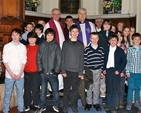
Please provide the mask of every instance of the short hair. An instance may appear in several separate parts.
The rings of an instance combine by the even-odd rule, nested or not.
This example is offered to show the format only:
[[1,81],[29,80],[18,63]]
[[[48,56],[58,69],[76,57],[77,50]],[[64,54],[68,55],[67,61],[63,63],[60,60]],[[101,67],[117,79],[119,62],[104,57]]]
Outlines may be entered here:
[[109,40],[114,39],[112,38],[116,38],[118,42],[118,36],[116,34],[112,34],[109,36]]
[[11,34],[11,36],[13,32],[14,32],[20,35],[21,37],[22,35],[22,33],[20,29],[18,28],[14,28],[13,30],[12,28]]
[[90,37],[91,39],[91,35],[97,35],[99,39],[99,33],[97,32],[92,32],[90,33]]
[[40,24],[36,24],[34,29],[38,29],[42,31],[40,32],[43,32],[44,26]]
[[123,21],[119,21],[117,24],[118,26],[119,23],[123,24],[124,27],[125,23]]
[[78,10],[78,14],[80,11],[85,11],[87,14],[87,10],[84,8],[79,8]]
[[74,24],[70,26],[69,31],[72,31],[74,29],[78,29],[79,32],[80,30],[80,28],[75,24]]
[[27,34],[27,44],[29,44],[29,40],[28,39],[31,38],[35,38],[36,39],[36,43],[35,41],[36,45],[38,41],[38,35],[34,32],[32,31]]
[[51,12],[52,15],[54,11],[57,10],[61,13],[59,9],[57,8],[53,8]]
[[95,21],[96,23],[97,20],[101,20],[103,23],[103,18],[99,17],[100,18],[96,18]]
[[139,37],[141,40],[141,34],[139,33],[134,33],[132,36],[132,41],[135,37]]
[[104,29],[103,26],[106,22],[107,23],[110,25],[110,30],[112,26],[112,22],[108,19],[105,19],[102,24],[102,27],[100,28]]
[[29,32],[27,35],[27,39],[31,38],[35,38],[38,39],[38,36],[35,32],[31,31],[33,32]]
[[51,28],[47,28],[45,31],[45,39],[47,34],[52,34],[54,37],[55,40],[55,31]]
[[73,19],[74,18],[70,15],[69,15],[65,17],[65,20],[69,19]]

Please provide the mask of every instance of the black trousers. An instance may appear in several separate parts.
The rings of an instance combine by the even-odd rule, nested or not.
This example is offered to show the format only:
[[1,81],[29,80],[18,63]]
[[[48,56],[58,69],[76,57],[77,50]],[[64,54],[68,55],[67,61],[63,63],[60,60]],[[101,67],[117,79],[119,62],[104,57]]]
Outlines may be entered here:
[[38,105],[39,104],[39,100],[40,86],[40,82],[41,84],[40,80],[41,82],[40,76],[38,72],[28,73],[30,72],[24,72],[25,75],[24,80],[25,78],[24,85],[24,105],[26,106],[30,106],[33,100],[33,105]]
[[115,73],[116,70],[114,68],[110,68],[106,70],[107,74],[106,75],[106,94],[107,100],[106,101],[106,105],[110,107],[116,107],[118,101],[118,97],[120,82],[120,75],[121,74],[117,75]]
[[64,90],[63,103],[63,107],[64,109],[68,109],[70,101],[71,103],[71,107],[76,108],[78,107],[77,103],[78,99],[78,87],[80,83],[80,78],[78,78],[78,72],[74,72],[66,71],[67,77],[64,77]]

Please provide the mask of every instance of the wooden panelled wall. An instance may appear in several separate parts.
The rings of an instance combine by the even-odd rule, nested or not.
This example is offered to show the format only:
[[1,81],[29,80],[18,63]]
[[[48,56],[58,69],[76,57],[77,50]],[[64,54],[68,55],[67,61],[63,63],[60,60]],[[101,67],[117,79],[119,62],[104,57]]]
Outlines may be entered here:
[[[10,35],[12,29],[14,28],[18,28],[22,29],[22,25],[24,21],[25,17],[25,0],[0,0],[0,51],[2,51],[3,46],[11,40]],[[4,67],[2,64],[2,68],[3,72],[2,76],[4,76]]]

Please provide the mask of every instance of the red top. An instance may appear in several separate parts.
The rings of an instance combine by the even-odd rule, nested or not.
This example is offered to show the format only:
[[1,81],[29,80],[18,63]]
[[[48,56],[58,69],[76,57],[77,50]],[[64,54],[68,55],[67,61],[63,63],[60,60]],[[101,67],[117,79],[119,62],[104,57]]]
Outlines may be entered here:
[[34,46],[27,45],[26,47],[27,51],[27,62],[25,66],[25,69],[23,69],[27,72],[37,72],[37,66],[36,61],[36,57],[38,49],[38,45],[34,45]]

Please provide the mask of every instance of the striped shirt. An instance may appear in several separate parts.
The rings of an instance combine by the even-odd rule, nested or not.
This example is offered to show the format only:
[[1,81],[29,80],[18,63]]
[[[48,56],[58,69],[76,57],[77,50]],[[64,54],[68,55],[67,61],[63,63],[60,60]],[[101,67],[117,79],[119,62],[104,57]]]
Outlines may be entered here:
[[104,51],[103,47],[99,47],[99,45],[95,50],[91,45],[91,43],[86,49],[85,47],[84,56],[84,64],[87,68],[88,67],[93,70],[100,69],[102,69],[103,71],[104,61]]
[[127,62],[126,69],[126,73],[131,73],[129,72],[136,73],[141,73],[141,45],[139,48],[135,48],[134,46],[130,47],[129,47],[127,51]]

